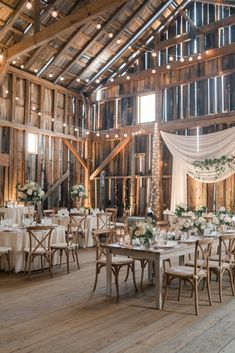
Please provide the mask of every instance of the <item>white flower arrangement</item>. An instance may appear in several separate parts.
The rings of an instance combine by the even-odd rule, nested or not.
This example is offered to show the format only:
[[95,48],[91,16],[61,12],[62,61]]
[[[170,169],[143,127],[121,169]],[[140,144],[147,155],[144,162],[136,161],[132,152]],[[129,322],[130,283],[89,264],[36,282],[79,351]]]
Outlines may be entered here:
[[155,235],[157,232],[156,228],[151,224],[143,222],[137,222],[130,228],[131,236],[132,239],[134,239],[134,243],[137,238],[137,243],[139,239],[139,244],[141,244],[141,243],[146,246],[149,246],[151,242],[155,237]]
[[44,192],[39,185],[35,182],[28,182],[23,186],[17,185],[17,190],[20,194],[18,200],[22,202],[34,202],[41,201],[43,197],[44,193]]
[[70,192],[71,198],[74,199],[80,197],[78,198],[82,198],[84,199],[88,197],[84,186],[82,185],[73,185]]

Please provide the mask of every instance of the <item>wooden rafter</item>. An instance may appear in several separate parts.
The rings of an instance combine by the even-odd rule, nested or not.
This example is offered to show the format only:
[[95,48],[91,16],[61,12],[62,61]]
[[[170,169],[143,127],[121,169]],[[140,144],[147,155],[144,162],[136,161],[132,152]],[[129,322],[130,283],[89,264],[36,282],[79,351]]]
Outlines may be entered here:
[[127,0],[100,0],[82,7],[80,9],[47,27],[39,32],[28,38],[20,42],[15,44],[8,49],[7,58],[7,62],[18,56],[26,53],[36,48],[58,36],[58,34],[69,29],[74,26],[78,26],[87,23],[92,19],[98,16],[102,13],[106,11],[115,6],[117,6],[127,1]]
[[[118,60],[128,48],[131,44],[132,46],[145,32],[161,15],[171,4],[174,1],[172,0],[162,2],[158,7],[154,12],[154,13],[148,20],[144,22],[140,28],[134,33],[131,39],[131,40],[124,44],[124,45],[102,68],[89,82],[90,85],[97,77],[98,77],[104,72]],[[92,60],[91,64],[86,67],[80,74],[83,74],[85,70],[89,69],[88,68],[97,57],[97,54],[96,57]],[[98,57],[102,54],[103,50],[98,53]],[[70,85],[67,86],[70,87]]]
[[0,33],[0,42],[2,41],[8,31],[11,30],[12,27],[16,20],[20,15],[20,14],[23,10],[26,2],[26,0],[21,0],[19,4],[16,9],[14,9],[10,16],[9,22],[8,20],[5,25],[1,30]]
[[[74,59],[70,62],[66,66],[60,73],[54,81],[54,83],[57,83],[59,79],[59,77],[65,73],[78,61],[81,57],[91,46],[98,38],[100,35],[100,30],[97,30],[97,31],[93,37],[89,40],[79,52]],[[110,23],[123,11],[123,7],[127,4],[123,3],[125,4],[122,4],[106,22],[103,28],[104,29],[110,25]]]
[[118,144],[112,151],[104,160],[95,170],[91,175],[89,180],[93,180],[104,168],[107,165],[120,153],[131,140],[132,139],[129,135],[129,137],[125,138],[118,143]]
[[69,149],[73,154],[75,157],[81,164],[84,168],[86,171],[88,168],[86,162],[82,159],[84,158],[81,158],[75,148],[68,140],[65,140],[63,141],[64,143]]
[[[113,46],[122,32],[125,31],[125,30],[144,8],[150,1],[151,0],[145,0],[143,4],[140,5],[137,9],[127,21],[123,26],[123,28],[103,47],[99,50],[96,54],[88,63],[85,68],[81,70],[78,74],[80,76],[82,75],[90,69],[94,62],[95,62],[100,59],[105,51]],[[74,80],[73,78],[66,87],[71,87],[72,84]]]

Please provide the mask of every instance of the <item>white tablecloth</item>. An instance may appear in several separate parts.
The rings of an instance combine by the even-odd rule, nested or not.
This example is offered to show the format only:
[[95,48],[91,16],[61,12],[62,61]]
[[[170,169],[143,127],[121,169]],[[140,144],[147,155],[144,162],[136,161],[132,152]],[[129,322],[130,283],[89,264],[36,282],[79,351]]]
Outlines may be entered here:
[[[0,210],[0,212],[4,212],[6,214],[4,215],[5,221],[10,220],[11,224],[13,223],[18,224],[22,222],[24,215],[26,215],[28,212],[28,207],[24,206],[18,206],[10,208],[5,208],[1,207]],[[6,223],[7,225],[7,222]]]
[[[29,247],[29,236],[25,229],[17,229],[19,228],[13,229],[13,228],[8,230],[0,229],[0,246],[8,246],[12,248],[11,266],[14,272],[19,272],[24,270],[24,248]],[[62,226],[57,226],[52,233],[51,239],[51,243],[65,243],[65,228]],[[41,265],[40,264],[40,258],[41,257],[37,256],[34,261],[32,265],[32,270],[39,269]],[[8,266],[5,258],[3,255],[1,266],[2,264],[2,269],[8,270]],[[54,265],[59,263],[59,252],[56,252],[54,259]]]

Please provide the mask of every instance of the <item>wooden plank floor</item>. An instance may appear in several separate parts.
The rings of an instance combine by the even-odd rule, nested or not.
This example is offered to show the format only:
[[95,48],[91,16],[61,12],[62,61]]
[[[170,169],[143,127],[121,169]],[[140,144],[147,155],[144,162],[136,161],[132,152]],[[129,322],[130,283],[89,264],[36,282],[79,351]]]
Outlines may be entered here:
[[[193,301],[190,297],[190,287],[185,288],[181,302],[177,302],[177,282],[172,283],[169,295],[169,299],[163,311],[158,311],[154,309],[155,300],[153,287],[147,285],[146,278],[144,288],[135,293],[131,277],[124,283],[125,272],[121,273],[120,286],[120,299],[118,303],[115,298],[106,298],[105,293],[105,269],[100,276],[96,292],[92,292],[94,277],[94,249],[80,250],[80,257],[81,269],[77,271],[75,265],[71,264],[71,273],[67,276],[65,268],[56,268],[54,278],[50,279],[48,273],[34,273],[28,281],[23,274],[12,274],[0,273],[0,353],[8,353],[12,352],[23,353],[33,352],[38,353],[135,353],[194,353],[198,352],[215,353],[235,353],[235,298],[231,296],[228,278],[224,281],[224,304],[219,304],[218,299],[217,283],[213,280],[212,291],[214,303],[212,308],[208,306],[206,291],[200,291],[200,317],[195,317]],[[140,272],[137,265],[137,281],[140,282]]]

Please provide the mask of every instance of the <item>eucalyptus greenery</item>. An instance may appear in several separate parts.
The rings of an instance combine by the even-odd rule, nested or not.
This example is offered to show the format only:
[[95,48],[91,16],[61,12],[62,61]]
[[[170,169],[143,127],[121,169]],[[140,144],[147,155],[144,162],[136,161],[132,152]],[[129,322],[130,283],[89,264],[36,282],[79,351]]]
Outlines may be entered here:
[[211,172],[215,173],[215,179],[216,179],[225,172],[228,167],[231,170],[235,170],[235,155],[228,155],[230,156],[223,155],[223,156],[216,158],[207,158],[204,160],[197,160],[192,163],[195,169],[195,173],[197,176],[199,180],[200,178],[202,173],[205,172]]

